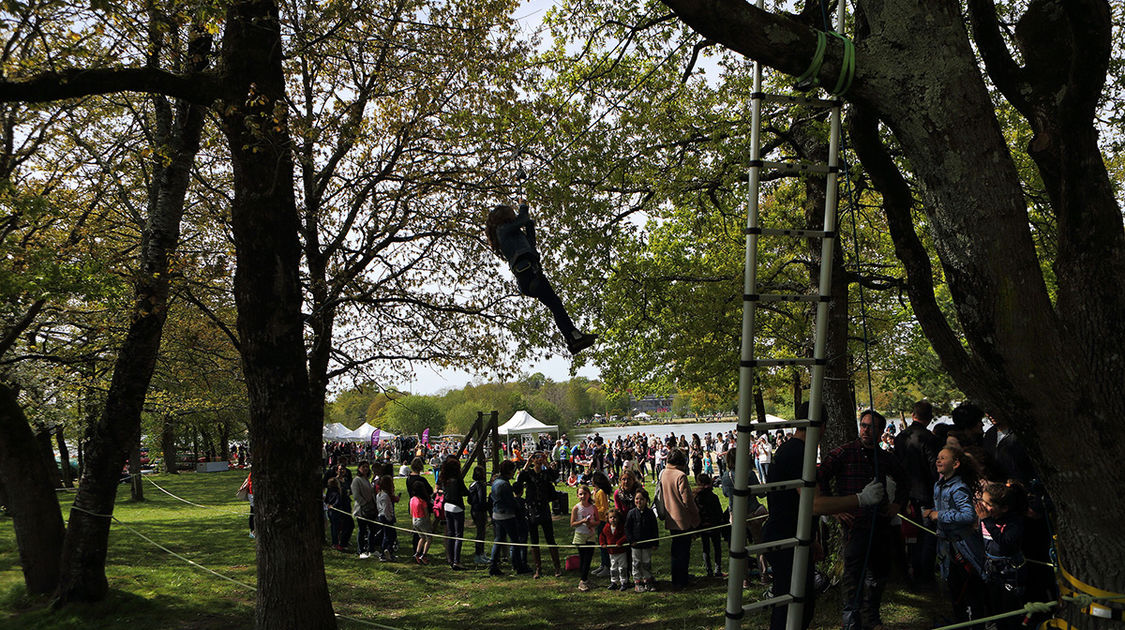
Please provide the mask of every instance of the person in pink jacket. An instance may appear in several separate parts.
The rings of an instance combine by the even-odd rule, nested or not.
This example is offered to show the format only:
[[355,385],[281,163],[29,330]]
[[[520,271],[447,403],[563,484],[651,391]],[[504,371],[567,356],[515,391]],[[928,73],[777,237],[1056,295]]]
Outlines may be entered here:
[[661,487],[662,501],[666,511],[665,525],[672,537],[671,542],[671,580],[673,588],[687,587],[691,578],[688,573],[692,535],[686,533],[698,527],[701,521],[697,506],[687,476],[687,458],[682,450],[674,449],[669,456],[667,466],[660,476],[659,481]]

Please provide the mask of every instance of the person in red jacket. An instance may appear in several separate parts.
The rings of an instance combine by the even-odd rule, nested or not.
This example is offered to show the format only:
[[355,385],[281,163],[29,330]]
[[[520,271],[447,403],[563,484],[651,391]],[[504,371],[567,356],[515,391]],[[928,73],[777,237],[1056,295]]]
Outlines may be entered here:
[[607,588],[611,590],[623,590],[627,586],[625,581],[627,575],[625,547],[623,545],[628,544],[623,514],[620,510],[615,509],[610,512],[608,524],[603,528],[599,537],[599,545],[609,553],[610,561],[610,582]]

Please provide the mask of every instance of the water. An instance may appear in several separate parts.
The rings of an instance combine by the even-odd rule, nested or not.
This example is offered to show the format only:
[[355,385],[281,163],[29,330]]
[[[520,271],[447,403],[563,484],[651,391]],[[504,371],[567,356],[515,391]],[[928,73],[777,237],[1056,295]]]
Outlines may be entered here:
[[690,441],[692,434],[698,434],[702,438],[707,431],[714,435],[736,430],[737,423],[734,419],[727,421],[683,423],[663,423],[627,426],[583,426],[575,431],[579,440],[583,437],[592,436],[595,432],[604,439],[610,440],[638,433],[642,433],[651,438],[663,439],[673,432],[677,437],[683,435]]

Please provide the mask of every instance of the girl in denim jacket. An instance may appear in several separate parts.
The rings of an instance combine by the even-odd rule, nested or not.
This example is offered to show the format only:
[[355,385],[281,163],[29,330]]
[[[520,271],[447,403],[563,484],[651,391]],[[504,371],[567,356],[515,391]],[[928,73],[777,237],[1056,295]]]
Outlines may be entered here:
[[975,472],[970,464],[964,464],[965,458],[960,448],[948,446],[939,452],[935,463],[939,478],[934,487],[934,507],[923,511],[923,516],[936,522],[938,537],[938,557],[942,577],[946,584],[953,609],[954,622],[962,622],[985,616],[984,584],[982,578],[984,545],[976,518],[975,501],[975,490],[978,486]]

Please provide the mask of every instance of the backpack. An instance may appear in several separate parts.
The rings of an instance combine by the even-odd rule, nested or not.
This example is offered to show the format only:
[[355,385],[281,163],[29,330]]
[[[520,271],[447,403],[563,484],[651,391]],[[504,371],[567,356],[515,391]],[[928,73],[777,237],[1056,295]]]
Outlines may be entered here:
[[445,518],[444,511],[444,493],[440,491],[433,496],[433,513],[435,517],[441,519]]
[[658,477],[653,497],[653,508],[655,509],[657,516],[661,519],[667,519],[668,515],[667,510],[664,504],[662,494],[662,486],[660,477],[662,477],[664,471],[661,471],[661,475]]

